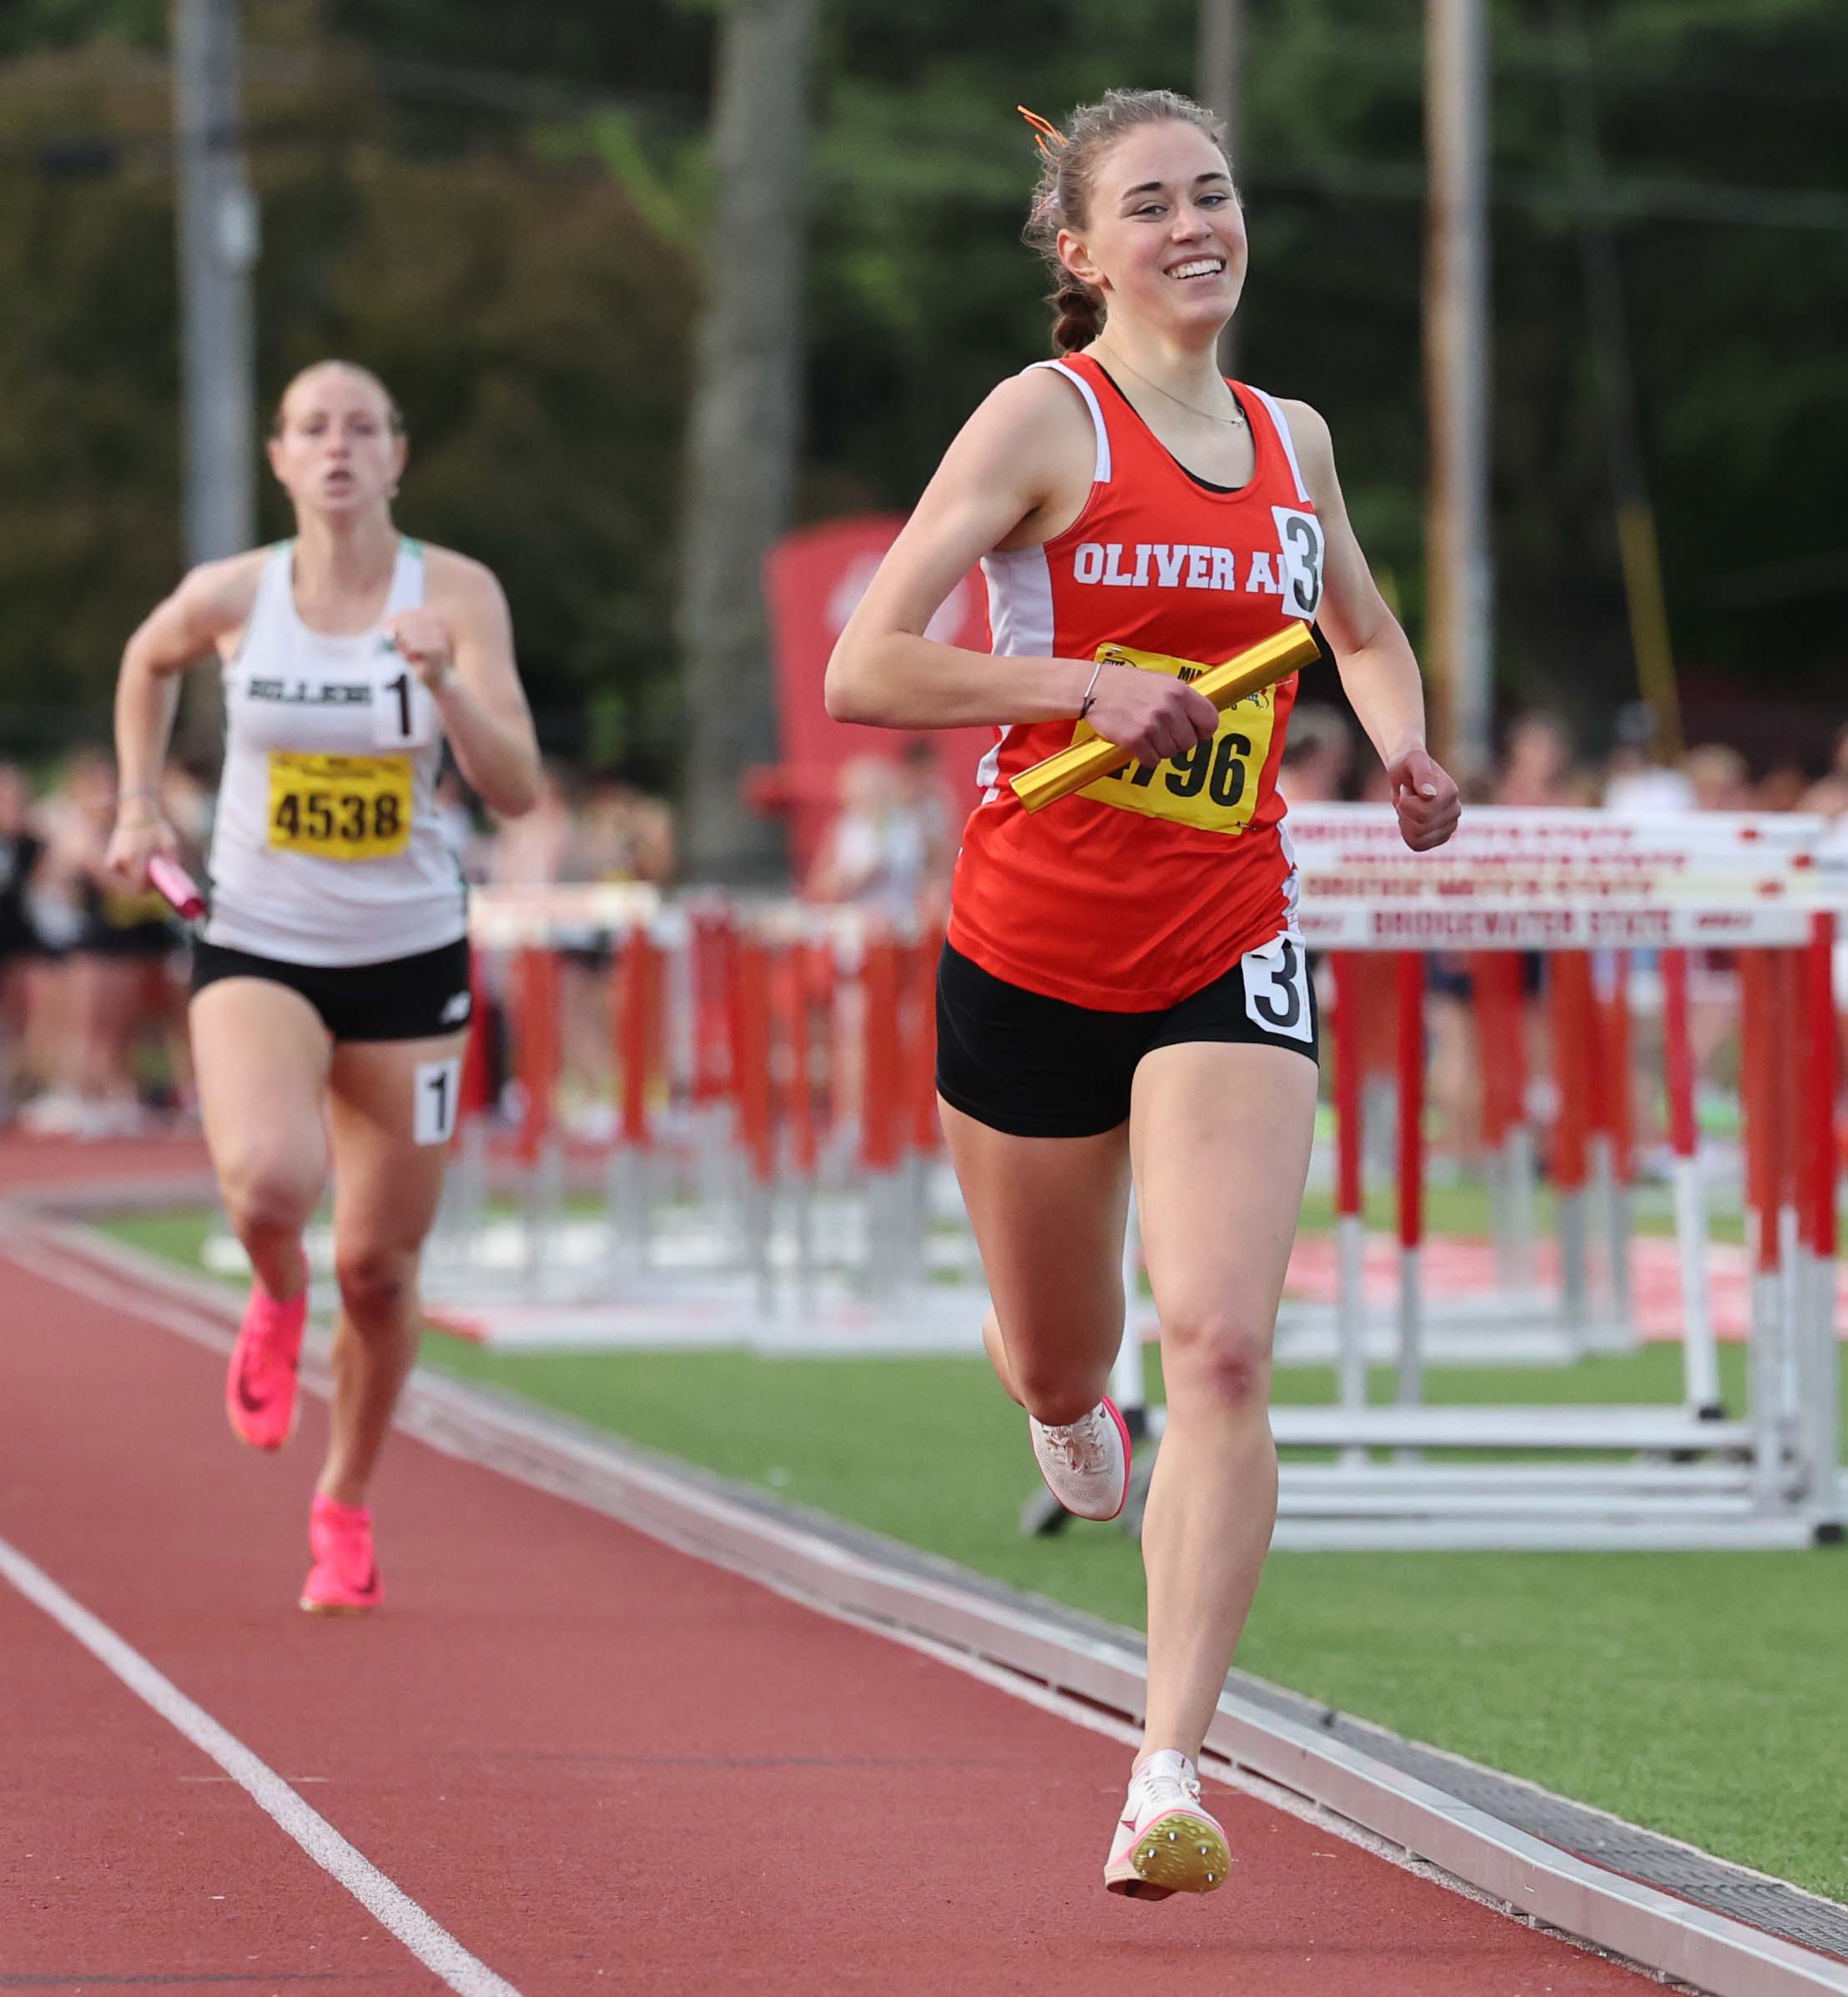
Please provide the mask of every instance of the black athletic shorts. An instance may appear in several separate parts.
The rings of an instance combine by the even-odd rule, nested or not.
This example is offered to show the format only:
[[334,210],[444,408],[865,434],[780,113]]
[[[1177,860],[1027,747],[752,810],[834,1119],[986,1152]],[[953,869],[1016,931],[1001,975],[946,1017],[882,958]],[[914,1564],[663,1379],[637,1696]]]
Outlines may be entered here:
[[1317,1014],[1302,944],[1288,937],[1249,953],[1205,987],[1166,1009],[1125,1013],[1100,1011],[1032,993],[994,977],[946,943],[939,961],[937,989],[937,1085],[945,1102],[986,1125],[1012,1135],[1088,1137],[1112,1129],[1128,1119],[1134,1070],[1143,1056],[1156,1048],[1196,1042],[1276,1045],[1317,1059]]
[[338,1042],[388,1042],[441,1037],[466,1027],[471,1014],[470,949],[466,938],[418,955],[355,966],[310,966],[277,960],[204,942],[194,943],[191,986],[194,995],[219,979],[250,977],[280,984],[300,994],[314,1007],[332,1038]]

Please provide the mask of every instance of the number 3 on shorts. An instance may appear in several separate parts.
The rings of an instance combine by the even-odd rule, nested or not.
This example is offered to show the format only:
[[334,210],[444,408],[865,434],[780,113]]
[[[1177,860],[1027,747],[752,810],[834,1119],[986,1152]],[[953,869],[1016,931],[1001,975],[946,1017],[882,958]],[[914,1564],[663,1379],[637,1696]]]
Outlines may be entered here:
[[414,1139],[419,1146],[446,1144],[454,1131],[457,1113],[461,1064],[459,1058],[417,1063],[414,1074]]
[[1247,1017],[1266,1034],[1310,1044],[1313,1030],[1304,951],[1299,939],[1282,935],[1261,948],[1248,952],[1241,960]]

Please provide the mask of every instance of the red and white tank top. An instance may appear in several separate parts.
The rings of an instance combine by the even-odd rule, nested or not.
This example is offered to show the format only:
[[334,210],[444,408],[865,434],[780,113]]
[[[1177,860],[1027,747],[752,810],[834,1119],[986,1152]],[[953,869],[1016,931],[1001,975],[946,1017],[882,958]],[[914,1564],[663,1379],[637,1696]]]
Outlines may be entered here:
[[[1141,1011],[1171,1006],[1224,973],[1244,954],[1294,930],[1296,876],[1275,782],[1297,685],[1295,675],[1224,713],[1213,741],[1147,773],[1133,766],[1030,817],[1009,785],[1011,776],[1093,732],[1070,719],[1004,727],[977,773],[983,797],[968,821],[956,870],[949,938],[954,947],[998,978],[1047,996],[1105,1011]],[[996,655],[1092,659],[1105,644],[1158,656],[1134,662],[1174,672],[1181,661],[1216,666],[1294,620],[1313,618],[1321,595],[1324,541],[1281,408],[1264,392],[1233,383],[1255,445],[1253,476],[1238,490],[1224,493],[1194,480],[1155,437],[1095,360],[1075,355],[1049,363],[1082,395],[1095,429],[1096,464],[1091,494],[1075,522],[1042,546],[984,556],[993,650]]]

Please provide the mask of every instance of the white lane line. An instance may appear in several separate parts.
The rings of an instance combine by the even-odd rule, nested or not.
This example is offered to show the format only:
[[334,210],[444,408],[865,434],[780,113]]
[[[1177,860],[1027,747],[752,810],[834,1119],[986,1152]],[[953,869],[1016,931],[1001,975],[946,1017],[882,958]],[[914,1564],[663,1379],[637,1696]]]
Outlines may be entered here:
[[521,1997],[516,1988],[476,1959],[295,1793],[285,1781],[118,1636],[5,1540],[0,1537],[0,1574],[75,1638],[133,1693],[222,1768],[311,1859],[345,1888],[421,1963],[461,1997]]
[[149,1285],[99,1269],[70,1249],[16,1234],[0,1240],[0,1256],[44,1280],[146,1322],[159,1324],[209,1351],[228,1356],[234,1343],[234,1321],[207,1316],[204,1307],[173,1302]]

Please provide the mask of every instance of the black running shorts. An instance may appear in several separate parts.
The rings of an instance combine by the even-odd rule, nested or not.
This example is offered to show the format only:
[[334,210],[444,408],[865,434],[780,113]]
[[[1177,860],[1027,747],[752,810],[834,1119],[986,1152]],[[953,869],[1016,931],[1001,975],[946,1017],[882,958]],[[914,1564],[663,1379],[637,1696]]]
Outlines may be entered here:
[[1243,958],[1213,981],[1169,1008],[1125,1014],[1097,1010],[1032,993],[994,977],[946,943],[939,961],[937,989],[937,1085],[942,1098],[952,1106],[994,1129],[1021,1136],[1079,1137],[1106,1133],[1128,1119],[1134,1071],[1144,1055],[1160,1047],[1199,1042],[1274,1045],[1317,1059],[1317,1012],[1301,943],[1292,938],[1281,938]]
[[444,1037],[467,1027],[471,1011],[470,949],[466,938],[418,955],[355,966],[312,966],[280,961],[200,941],[194,943],[191,989],[194,994],[224,978],[250,978],[281,984],[305,998],[336,1042],[388,1042]]

